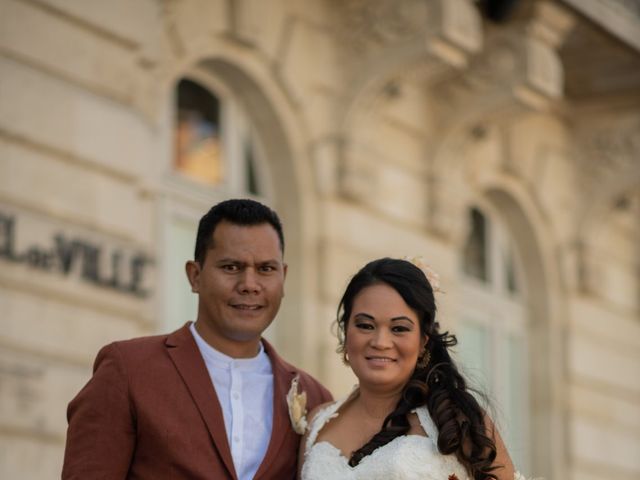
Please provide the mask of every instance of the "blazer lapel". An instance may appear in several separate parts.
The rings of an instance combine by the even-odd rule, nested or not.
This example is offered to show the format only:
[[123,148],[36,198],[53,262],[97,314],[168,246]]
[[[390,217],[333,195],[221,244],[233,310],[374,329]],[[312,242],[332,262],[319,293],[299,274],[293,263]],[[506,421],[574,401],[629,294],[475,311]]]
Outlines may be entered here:
[[167,351],[175,366],[186,385],[203,419],[221,458],[231,477],[235,480],[237,478],[225,429],[222,410],[206,367],[204,361],[189,329],[190,321],[185,326],[169,335],[166,341]]
[[[259,478],[267,472],[273,460],[284,453],[280,451],[281,445],[292,427],[290,422],[286,397],[292,381],[295,376],[296,372],[287,366],[277,354],[273,348],[266,340],[262,339],[265,351],[271,360],[274,380],[273,422],[272,427],[272,431],[268,448],[264,458],[259,468],[256,473],[255,478]],[[292,454],[297,457],[297,451]]]

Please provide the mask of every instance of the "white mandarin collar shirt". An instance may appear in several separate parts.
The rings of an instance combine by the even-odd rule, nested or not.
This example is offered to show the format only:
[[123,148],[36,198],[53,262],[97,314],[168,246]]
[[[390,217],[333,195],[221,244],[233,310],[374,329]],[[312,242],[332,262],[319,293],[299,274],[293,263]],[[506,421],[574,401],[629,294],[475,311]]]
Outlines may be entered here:
[[239,480],[249,480],[254,477],[266,453],[271,435],[273,420],[273,373],[271,363],[260,342],[260,352],[255,357],[238,359],[227,356],[212,347],[199,335],[192,322],[190,330],[203,357],[222,409],[227,437],[230,446],[235,469]]

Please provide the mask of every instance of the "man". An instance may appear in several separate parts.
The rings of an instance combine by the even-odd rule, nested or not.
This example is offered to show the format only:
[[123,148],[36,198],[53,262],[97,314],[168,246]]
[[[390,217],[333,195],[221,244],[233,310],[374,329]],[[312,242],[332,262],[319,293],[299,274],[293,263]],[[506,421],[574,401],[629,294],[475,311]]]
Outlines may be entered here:
[[329,392],[310,376],[286,363],[261,336],[274,318],[280,306],[287,266],[283,261],[284,241],[281,224],[275,212],[260,203],[250,200],[228,200],[215,206],[201,219],[197,235],[194,260],[186,262],[186,270],[192,289],[198,296],[198,314],[195,324],[190,323],[170,334],[113,343],[103,348],[96,358],[93,377],[68,406],[69,423],[62,479],[290,479],[295,477],[297,452],[300,437],[292,428],[286,398],[295,377],[299,377],[299,392],[305,391],[308,399],[307,409],[331,399]]

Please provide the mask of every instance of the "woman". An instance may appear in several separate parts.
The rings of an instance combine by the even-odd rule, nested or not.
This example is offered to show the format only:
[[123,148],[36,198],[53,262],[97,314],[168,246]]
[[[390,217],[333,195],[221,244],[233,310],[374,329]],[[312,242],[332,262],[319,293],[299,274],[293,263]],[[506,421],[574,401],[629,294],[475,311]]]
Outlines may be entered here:
[[456,342],[455,336],[439,332],[433,290],[424,272],[409,261],[384,258],[368,263],[350,281],[338,308],[338,325],[344,358],[359,380],[359,386],[347,399],[323,405],[309,413],[310,425],[301,443],[300,462],[302,480],[376,479],[511,480],[518,478],[502,440],[488,417],[468,390],[448,351]]

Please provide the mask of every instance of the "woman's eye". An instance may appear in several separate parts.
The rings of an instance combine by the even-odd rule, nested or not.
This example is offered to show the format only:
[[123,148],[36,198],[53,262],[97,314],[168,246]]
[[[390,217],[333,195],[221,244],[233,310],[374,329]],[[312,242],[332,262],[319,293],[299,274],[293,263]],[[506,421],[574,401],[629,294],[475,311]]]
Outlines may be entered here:
[[410,331],[410,328],[403,326],[396,326],[392,328],[392,331],[398,333],[406,332]]
[[364,330],[369,330],[373,329],[373,325],[366,323],[357,323],[355,324],[356,328]]

